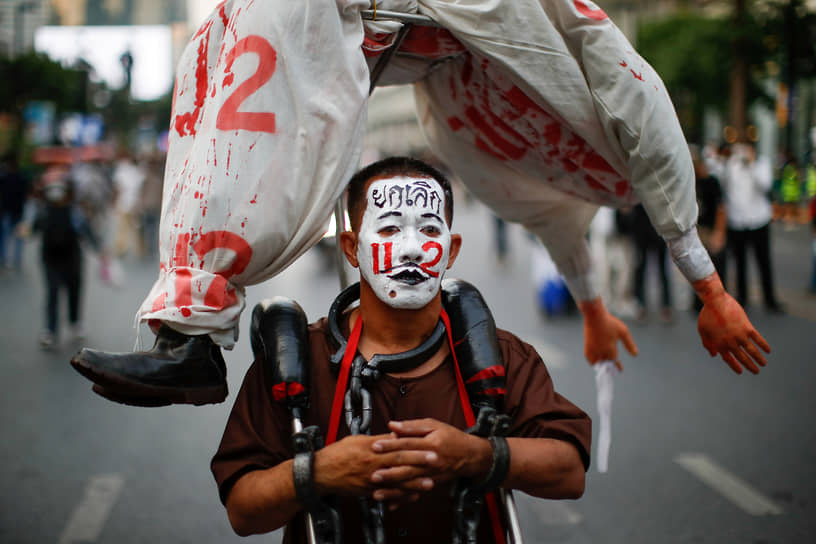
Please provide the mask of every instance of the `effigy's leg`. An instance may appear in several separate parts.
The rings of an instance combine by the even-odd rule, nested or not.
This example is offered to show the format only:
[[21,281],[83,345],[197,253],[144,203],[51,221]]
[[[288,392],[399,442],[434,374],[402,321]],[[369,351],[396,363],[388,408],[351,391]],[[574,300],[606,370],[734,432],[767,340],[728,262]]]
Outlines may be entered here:
[[[334,205],[358,165],[365,125],[369,75],[361,47],[363,35],[360,10],[369,4],[360,0],[336,1],[337,10],[309,9],[309,3],[228,0],[219,5],[194,36],[181,57],[176,82],[162,205],[159,276],[140,308],[137,317],[159,334],[154,349],[125,355],[83,350],[71,360],[75,368],[101,388],[105,397],[136,405],[221,402],[226,394],[226,378],[213,370],[221,369],[220,347],[230,349],[237,340],[239,318],[245,306],[245,286],[262,282],[283,270],[319,240],[325,231]],[[174,343],[185,346],[193,339],[214,355],[190,358]],[[167,380],[160,389],[148,387],[158,372]],[[196,393],[189,393],[191,375]]]

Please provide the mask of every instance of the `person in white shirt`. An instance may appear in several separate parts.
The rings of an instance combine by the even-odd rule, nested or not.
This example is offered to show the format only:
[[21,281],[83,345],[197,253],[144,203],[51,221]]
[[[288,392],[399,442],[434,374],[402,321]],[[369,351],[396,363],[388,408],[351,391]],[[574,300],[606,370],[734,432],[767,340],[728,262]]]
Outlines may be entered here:
[[781,313],[782,309],[775,297],[772,274],[769,227],[772,217],[772,208],[768,194],[771,188],[773,179],[771,164],[765,157],[757,157],[754,145],[747,143],[738,143],[733,146],[733,151],[725,167],[724,186],[728,227],[728,243],[736,262],[736,300],[745,308],[747,301],[747,268],[746,253],[750,245],[755,256],[759,272],[765,309],[773,313]]
[[116,198],[114,204],[114,209],[116,216],[116,230],[114,246],[117,257],[122,257],[132,249],[138,248],[139,216],[138,218],[140,196],[146,175],[142,167],[134,162],[129,152],[123,150],[113,172],[113,181],[116,193]]

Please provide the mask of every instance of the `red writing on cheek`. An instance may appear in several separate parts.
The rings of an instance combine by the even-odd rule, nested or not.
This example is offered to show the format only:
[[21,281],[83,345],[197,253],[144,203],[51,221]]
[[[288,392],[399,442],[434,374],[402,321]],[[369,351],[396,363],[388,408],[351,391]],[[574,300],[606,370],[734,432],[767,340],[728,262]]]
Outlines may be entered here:
[[430,261],[420,264],[420,267],[433,277],[438,277],[439,273],[430,269],[437,265],[440,261],[444,252],[442,245],[439,243],[434,241],[430,241],[423,244],[422,248],[427,254],[433,251],[437,252]]
[[392,252],[393,242],[387,242],[383,244],[382,243],[384,251],[383,266],[381,269],[379,265],[380,249],[380,243],[371,243],[372,251],[372,266],[374,275],[390,271],[392,267]]

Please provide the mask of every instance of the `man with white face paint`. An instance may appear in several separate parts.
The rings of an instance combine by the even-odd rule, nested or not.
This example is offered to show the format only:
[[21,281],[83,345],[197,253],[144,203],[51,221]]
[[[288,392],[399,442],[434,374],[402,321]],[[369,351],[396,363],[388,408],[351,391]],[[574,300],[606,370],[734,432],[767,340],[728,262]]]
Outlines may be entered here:
[[[474,288],[458,280],[441,280],[461,249],[462,237],[449,231],[454,209],[448,180],[432,167],[414,159],[395,157],[374,163],[356,174],[348,186],[348,206],[352,230],[341,233],[339,240],[348,262],[360,270],[360,283],[343,291],[327,317],[308,327],[308,353],[296,359],[310,361],[303,381],[275,378],[269,368],[292,353],[266,347],[279,341],[269,332],[269,324],[279,332],[280,317],[259,305],[253,313],[253,347],[256,359],[246,375],[211,467],[234,530],[241,535],[268,532],[286,525],[285,542],[307,542],[303,519],[306,511],[316,520],[330,508],[338,514],[342,542],[504,542],[504,528],[493,491],[499,487],[521,490],[536,497],[558,499],[581,497],[589,461],[591,422],[585,413],[555,392],[547,369],[533,348],[506,331],[496,330],[487,310],[475,321],[489,320],[496,348],[481,372],[474,372],[471,363],[481,355],[460,350],[459,333],[468,317],[463,304],[452,292],[463,284],[478,295]],[[284,403],[306,390],[309,399],[299,407],[302,423],[325,439],[325,448],[315,441],[308,452],[292,445],[290,415]]]
[[451,248],[454,260],[461,243],[460,235],[452,236],[444,218],[444,206],[445,196],[440,185],[433,178],[386,177],[372,182],[367,191],[366,208],[359,230],[356,254],[361,275],[381,301],[397,309],[419,309],[427,305],[439,291],[443,274],[451,258]]

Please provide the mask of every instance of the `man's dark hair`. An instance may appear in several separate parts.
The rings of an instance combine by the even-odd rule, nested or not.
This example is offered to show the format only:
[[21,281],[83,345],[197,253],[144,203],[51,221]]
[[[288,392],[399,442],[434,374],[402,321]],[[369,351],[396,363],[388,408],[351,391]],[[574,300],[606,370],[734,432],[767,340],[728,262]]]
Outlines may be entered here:
[[445,213],[448,226],[452,225],[453,213],[453,196],[450,182],[444,174],[432,166],[418,159],[407,157],[396,156],[383,159],[366,166],[355,174],[351,179],[347,188],[347,206],[352,228],[355,232],[359,229],[366,203],[366,186],[370,179],[400,175],[424,177],[431,178],[438,182],[442,189],[445,199]]

